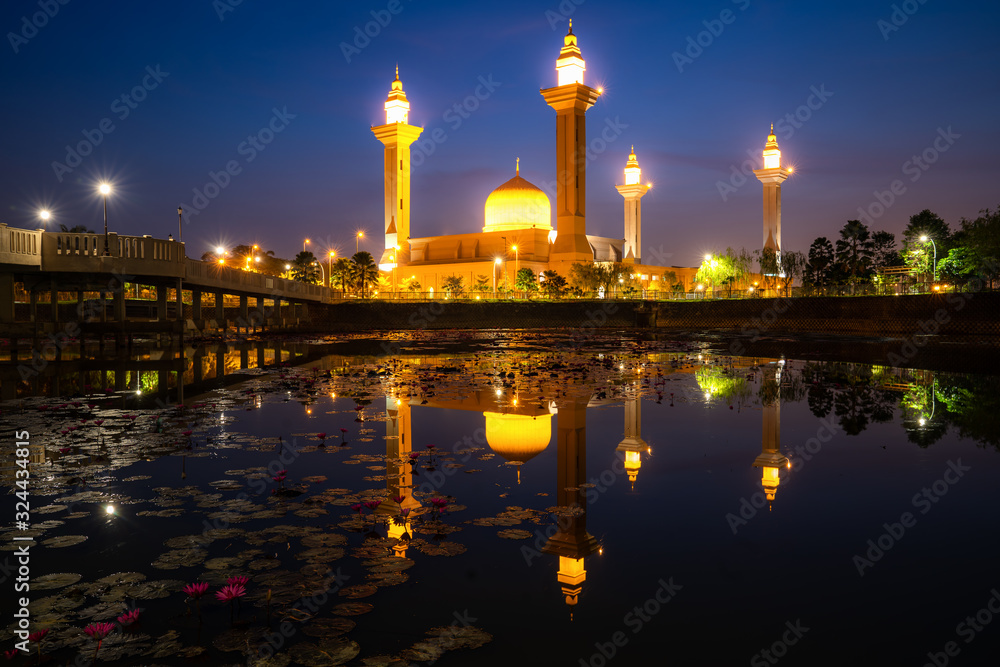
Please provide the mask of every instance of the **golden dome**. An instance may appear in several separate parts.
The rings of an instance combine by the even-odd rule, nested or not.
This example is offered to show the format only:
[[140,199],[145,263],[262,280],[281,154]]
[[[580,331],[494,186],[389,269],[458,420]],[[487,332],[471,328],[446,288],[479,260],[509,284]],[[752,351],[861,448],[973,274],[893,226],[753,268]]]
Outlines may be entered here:
[[533,228],[551,231],[551,206],[548,198],[542,190],[519,176],[519,163],[515,176],[491,192],[485,203],[485,221],[483,232],[504,231]]
[[485,412],[485,428],[487,443],[496,454],[511,462],[525,462],[538,455],[546,449],[551,438],[551,414],[544,414],[537,416]]

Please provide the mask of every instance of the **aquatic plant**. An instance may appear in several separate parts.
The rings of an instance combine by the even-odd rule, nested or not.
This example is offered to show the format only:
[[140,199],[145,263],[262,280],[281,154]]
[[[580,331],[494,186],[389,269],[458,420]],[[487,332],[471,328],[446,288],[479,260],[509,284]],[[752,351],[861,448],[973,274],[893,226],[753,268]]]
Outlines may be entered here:
[[102,644],[103,639],[107,637],[114,629],[114,624],[105,622],[103,623],[92,623],[84,628],[84,632],[88,635],[97,640],[97,645],[91,662],[96,663],[98,653]]
[[182,587],[182,591],[195,600],[200,620],[201,616],[200,603],[200,599],[207,591],[209,587],[209,584],[205,582],[196,582]]
[[118,623],[124,627],[129,626],[137,622],[140,614],[140,609],[134,609],[118,616],[117,619]]

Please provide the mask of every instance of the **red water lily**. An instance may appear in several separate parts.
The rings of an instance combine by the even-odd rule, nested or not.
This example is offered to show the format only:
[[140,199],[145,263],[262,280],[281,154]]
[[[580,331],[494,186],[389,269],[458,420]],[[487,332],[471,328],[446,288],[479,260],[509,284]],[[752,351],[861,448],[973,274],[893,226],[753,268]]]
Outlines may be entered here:
[[245,587],[249,581],[249,577],[241,575],[229,577],[226,581],[227,585]]
[[135,609],[118,616],[117,621],[124,627],[134,624],[138,620],[140,613],[140,609]]
[[246,588],[242,585],[231,584],[224,587],[215,594],[218,600],[231,602],[246,594]]
[[97,640],[97,644],[94,655],[91,662],[96,663],[97,656],[103,640],[106,637],[114,630],[114,623],[92,623],[84,628],[84,632],[93,638]]

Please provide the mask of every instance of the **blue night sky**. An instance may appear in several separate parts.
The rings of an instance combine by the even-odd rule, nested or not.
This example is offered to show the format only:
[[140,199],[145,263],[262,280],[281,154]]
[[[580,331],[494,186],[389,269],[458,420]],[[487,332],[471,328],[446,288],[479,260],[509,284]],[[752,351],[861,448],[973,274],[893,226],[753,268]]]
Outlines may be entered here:
[[[622,237],[622,200],[616,191],[631,143],[652,189],[643,200],[643,260],[657,264],[696,265],[705,251],[761,245],[761,185],[732,175],[751,153],[758,159],[772,121],[786,162],[797,169],[783,188],[783,246],[805,251],[816,236],[831,236],[898,179],[896,200],[870,226],[900,234],[910,215],[929,207],[952,224],[998,204],[1000,10],[995,2],[907,1],[893,23],[891,2],[785,2],[754,0],[699,2],[535,2],[469,3],[410,1],[391,2],[268,2],[253,0],[106,3],[6,0],[1,11],[4,133],[0,137],[0,222],[35,228],[37,208],[50,207],[58,223],[103,228],[95,183],[106,177],[116,188],[109,204],[110,229],[125,234],[177,235],[177,205],[193,209],[194,195],[232,160],[240,171],[183,229],[188,255],[197,256],[219,243],[256,243],[287,258],[309,237],[316,252],[330,246],[353,254],[355,230],[366,230],[365,248],[379,255],[382,227],[382,147],[368,128],[384,122],[383,104],[397,63],[411,106],[410,123],[425,127],[422,146],[414,150],[411,234],[417,236],[480,231],[487,194],[513,175],[515,157],[521,157],[522,176],[542,187],[555,179],[555,115],[538,93],[555,84],[554,66],[570,11],[587,66],[585,82],[606,92],[586,116],[593,157],[588,167],[588,233]],[[344,56],[374,12],[390,19],[366,45]],[[271,123],[284,128],[259,150],[244,142]],[[22,24],[49,2],[59,10],[37,31]],[[453,110],[478,89],[482,97],[464,117]],[[82,143],[93,152],[76,160],[66,150]],[[925,153],[935,161],[924,170],[910,160]],[[145,82],[140,102],[120,98]],[[702,47],[678,59],[701,34]],[[604,128],[613,141],[594,143]],[[445,141],[428,140],[437,127]],[[720,194],[720,182],[737,186]]]

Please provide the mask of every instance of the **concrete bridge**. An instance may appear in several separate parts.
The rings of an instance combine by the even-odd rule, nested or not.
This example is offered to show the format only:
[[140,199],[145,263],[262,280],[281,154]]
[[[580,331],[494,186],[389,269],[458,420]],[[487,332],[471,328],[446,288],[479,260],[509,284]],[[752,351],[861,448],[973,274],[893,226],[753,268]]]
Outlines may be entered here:
[[[0,335],[15,335],[44,330],[58,331],[64,324],[86,322],[90,330],[118,332],[157,330],[156,322],[165,332],[189,329],[208,331],[288,325],[307,315],[307,305],[330,302],[330,290],[324,286],[308,284],[263,274],[247,272],[186,257],[184,243],[145,236],[106,235],[109,254],[104,255],[105,239],[104,234],[55,232],[14,228],[0,223]],[[138,287],[131,299],[125,288],[126,283],[155,290],[155,298],[139,299]],[[75,293],[75,303],[60,303],[60,293]],[[85,298],[86,293],[97,293],[97,298]]]

